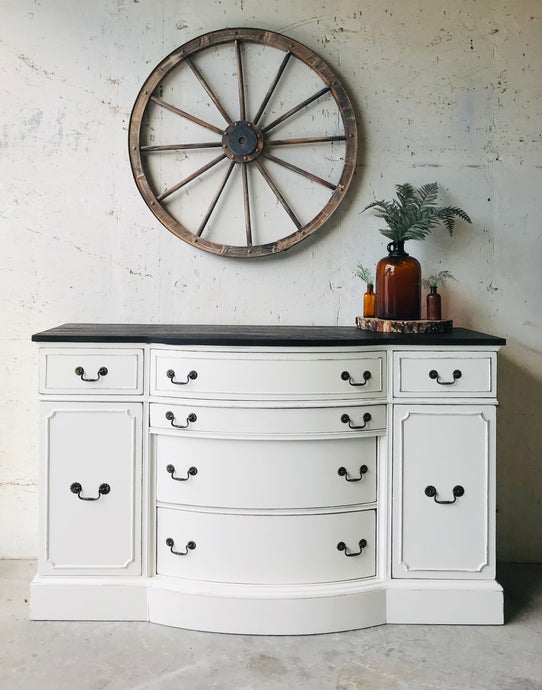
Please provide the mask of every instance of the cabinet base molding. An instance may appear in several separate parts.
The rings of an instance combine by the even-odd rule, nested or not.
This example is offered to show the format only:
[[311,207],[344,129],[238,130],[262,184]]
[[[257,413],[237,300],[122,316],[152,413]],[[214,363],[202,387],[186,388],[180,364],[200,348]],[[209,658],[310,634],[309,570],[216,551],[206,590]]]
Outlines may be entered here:
[[242,586],[193,588],[176,586],[168,579],[153,578],[136,581],[125,579],[116,583],[104,578],[56,578],[38,576],[32,581],[30,619],[38,620],[148,621],[173,627],[219,633],[274,635],[295,635],[337,632],[366,628],[388,623],[401,624],[439,624],[498,625],[503,623],[503,591],[497,582],[467,582],[435,581],[365,584],[358,589],[351,583],[339,594],[336,585],[318,587],[309,592],[301,588],[248,588],[244,593]]
[[503,600],[503,589],[496,581],[483,582],[465,581],[460,583],[448,581],[433,582],[429,581],[417,582],[411,581],[405,584],[403,580],[398,586],[391,586],[387,591],[387,623],[395,623],[465,625],[500,625],[504,623]]
[[45,620],[144,621],[148,620],[147,607],[147,592],[140,579],[102,578],[98,577],[86,578],[79,577],[69,578],[47,577],[37,575],[30,585],[30,619],[35,620]]

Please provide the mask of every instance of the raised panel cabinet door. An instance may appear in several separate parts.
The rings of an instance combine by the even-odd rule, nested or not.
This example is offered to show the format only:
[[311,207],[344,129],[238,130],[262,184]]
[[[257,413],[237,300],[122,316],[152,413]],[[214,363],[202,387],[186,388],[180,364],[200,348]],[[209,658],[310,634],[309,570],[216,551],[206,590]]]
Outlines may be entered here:
[[43,402],[41,411],[43,459],[42,464],[43,527],[40,566],[40,574],[139,574],[141,570],[140,542],[141,538],[141,457],[142,405],[137,403],[103,403]]
[[495,408],[491,406],[469,405],[448,406],[444,405],[423,406],[395,405],[394,410],[394,539],[393,576],[419,578],[493,578],[495,569],[493,540],[495,501],[494,495],[495,473]]

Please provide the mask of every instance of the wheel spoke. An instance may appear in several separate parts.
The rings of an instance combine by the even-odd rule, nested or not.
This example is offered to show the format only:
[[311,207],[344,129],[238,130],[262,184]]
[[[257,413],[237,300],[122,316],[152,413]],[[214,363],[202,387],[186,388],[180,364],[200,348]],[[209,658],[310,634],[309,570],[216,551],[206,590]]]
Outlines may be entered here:
[[334,191],[337,187],[333,184],[326,180],[316,175],[298,167],[286,161],[276,157],[270,154],[262,154],[265,158],[274,162],[313,181],[318,183]]
[[141,152],[147,153],[161,151],[173,151],[182,150],[201,149],[219,147],[221,146],[221,142],[201,142],[203,143],[183,144],[160,145],[152,146],[144,146],[140,147]]
[[203,88],[228,124],[231,124],[233,121],[205,79],[202,74],[189,57],[185,57],[185,61],[190,67]]
[[338,135],[336,136],[329,136],[285,139],[281,140],[270,140],[266,141],[266,146],[274,146],[301,145],[315,143],[322,143],[340,141],[345,141],[346,137],[343,135]]
[[247,165],[243,164],[242,167],[243,194],[244,202],[245,224],[246,237],[247,241],[247,246],[250,247],[252,246],[252,231],[250,213],[249,193],[248,186],[247,169]]
[[223,153],[208,163],[197,170],[189,176],[172,187],[168,189],[158,196],[156,200],[160,201],[166,198],[176,191],[190,182],[213,167],[227,156]]
[[267,92],[258,110],[256,115],[253,120],[254,124],[257,124],[269,102],[274,91],[282,75],[291,56],[291,52],[289,50],[285,56],[274,79]]
[[268,132],[275,127],[280,124],[287,119],[318,99],[323,95],[330,91],[330,87],[326,87],[321,90],[305,100],[284,114],[262,129],[263,132]]
[[236,59],[238,75],[238,90],[239,94],[240,114],[240,120],[245,120],[246,118],[245,95],[244,90],[244,80],[242,60],[240,45],[240,41],[236,40],[235,41]]
[[232,162],[229,167],[219,188],[215,194],[207,211],[196,233],[197,236],[201,236],[202,233],[205,228],[210,217],[223,191],[231,173],[236,163]]
[[168,103],[157,97],[152,96],[150,100],[160,106],[193,122],[218,134],[222,135],[223,130],[215,126]]
[[298,229],[302,228],[302,224],[296,216],[284,197],[277,187],[269,174],[261,164],[260,160],[256,159],[253,161],[256,166],[284,209]]

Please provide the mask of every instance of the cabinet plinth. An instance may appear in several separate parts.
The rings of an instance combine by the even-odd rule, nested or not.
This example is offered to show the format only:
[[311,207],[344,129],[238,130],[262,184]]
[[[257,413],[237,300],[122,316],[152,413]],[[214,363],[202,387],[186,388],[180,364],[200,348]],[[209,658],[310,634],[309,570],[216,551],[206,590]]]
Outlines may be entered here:
[[192,629],[253,634],[300,634],[349,630],[388,622],[502,624],[502,590],[495,580],[495,456],[496,357],[503,340],[461,329],[438,340],[403,335],[395,343],[383,334],[359,335],[359,329],[248,327],[202,327],[199,340],[194,327],[68,325],[33,336],[40,344],[41,441],[40,550],[38,572],[31,586],[31,617],[38,619],[143,620]]

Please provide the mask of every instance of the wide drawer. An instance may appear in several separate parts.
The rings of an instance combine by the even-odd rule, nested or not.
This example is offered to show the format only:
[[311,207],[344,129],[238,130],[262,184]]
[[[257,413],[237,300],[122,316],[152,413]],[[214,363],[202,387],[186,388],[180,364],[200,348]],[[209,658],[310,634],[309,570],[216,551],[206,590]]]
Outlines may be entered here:
[[157,508],[157,574],[217,582],[267,584],[295,584],[338,581],[371,577],[375,575],[375,511],[359,511],[313,514],[284,515],[228,514]]
[[156,497],[158,501],[185,505],[233,508],[301,508],[351,505],[376,501],[377,437],[328,439],[285,440],[221,439],[171,436],[159,434],[154,437],[154,454],[156,470]]
[[40,393],[71,394],[103,393],[138,394],[143,393],[143,351],[139,349],[116,349],[53,348],[40,350]]
[[404,396],[443,397],[459,397],[471,395],[486,397],[496,396],[496,354],[491,352],[461,353],[449,351],[436,354],[419,352],[400,352],[394,354],[394,396],[399,397]]
[[246,352],[240,353],[181,351],[156,349],[151,351],[151,394],[200,398],[255,397],[259,399],[272,399],[284,396],[301,398],[308,397],[382,397],[385,390],[385,352],[362,353],[310,352],[268,353]]
[[244,435],[273,436],[282,435],[295,436],[309,434],[359,434],[382,433],[386,426],[386,405],[282,408],[215,406],[196,404],[177,404],[151,403],[150,408],[150,427],[170,430],[175,429],[185,435],[214,433],[222,435]]

